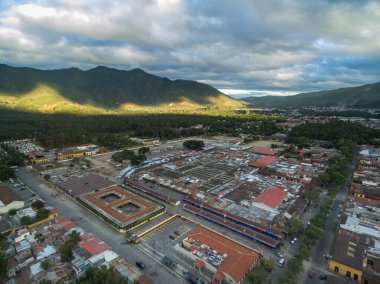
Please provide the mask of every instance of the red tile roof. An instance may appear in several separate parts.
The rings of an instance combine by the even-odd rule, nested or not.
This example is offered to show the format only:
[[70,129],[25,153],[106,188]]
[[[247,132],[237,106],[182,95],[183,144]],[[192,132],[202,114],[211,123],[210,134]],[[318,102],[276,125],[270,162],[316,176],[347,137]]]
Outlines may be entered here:
[[189,238],[197,241],[208,246],[222,254],[227,254],[227,258],[223,261],[219,269],[221,272],[229,274],[235,281],[240,282],[244,278],[246,274],[257,261],[259,258],[259,254],[254,251],[249,249],[246,247],[232,241],[203,227],[199,227],[196,231],[189,236]]
[[217,281],[221,282],[225,279],[225,275],[220,271],[218,269],[218,272],[217,270],[213,276],[213,280],[214,279]]
[[255,161],[248,165],[255,167],[259,167],[258,168],[267,166],[272,164],[276,162],[279,159],[275,156],[264,156]]
[[194,251],[198,249],[197,248],[195,245],[191,245],[189,248],[190,251]]
[[[80,198],[85,203],[104,215],[111,220],[121,227],[124,227],[133,222],[145,216],[155,212],[161,208],[159,206],[144,198],[130,192],[125,189],[118,186],[113,186],[113,187],[97,192],[86,195]],[[117,208],[121,206],[128,203],[132,203],[138,207],[140,207],[136,211],[129,214],[125,214]],[[107,203],[100,198],[106,196],[113,193],[120,197],[112,202]]]
[[277,154],[279,152],[275,150],[269,150],[261,148],[259,149],[254,150],[254,153],[260,154],[273,156]]
[[286,192],[279,188],[269,188],[255,199],[254,202],[261,203],[262,203],[272,208],[276,208],[282,201],[287,195],[287,192]]
[[200,259],[198,259],[194,262],[194,266],[197,268],[201,268],[200,269],[204,267],[205,266],[205,262]]
[[0,186],[0,199],[6,206],[14,201],[20,201],[22,200],[18,195],[17,193],[13,192],[9,186]]
[[102,241],[94,235],[90,234],[85,234],[81,236],[81,240],[80,245],[86,250],[93,256],[95,256],[101,253],[111,249],[111,247]]
[[59,220],[58,224],[65,228],[66,231],[68,231],[73,228],[76,228],[77,226],[76,224],[69,219],[64,219],[60,221]]

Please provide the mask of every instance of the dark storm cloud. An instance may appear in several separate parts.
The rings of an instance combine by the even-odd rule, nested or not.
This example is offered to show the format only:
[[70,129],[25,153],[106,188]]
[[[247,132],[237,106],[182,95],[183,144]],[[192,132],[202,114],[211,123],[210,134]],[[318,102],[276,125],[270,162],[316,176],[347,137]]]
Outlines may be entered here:
[[0,61],[19,66],[32,66],[46,68],[56,68],[74,66],[85,69],[103,65],[124,69],[139,67],[161,76],[197,80],[211,84],[230,93],[248,93],[252,90],[279,91],[287,95],[293,92],[334,88],[379,81],[380,45],[380,3],[376,1],[249,1],[195,0],[191,1],[171,0],[115,1],[89,0],[27,0],[19,1],[5,0],[0,7]]

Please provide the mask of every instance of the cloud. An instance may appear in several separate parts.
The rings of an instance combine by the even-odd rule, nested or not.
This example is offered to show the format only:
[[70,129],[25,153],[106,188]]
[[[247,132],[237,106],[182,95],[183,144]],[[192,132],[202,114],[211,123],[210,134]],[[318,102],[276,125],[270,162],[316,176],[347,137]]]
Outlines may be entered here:
[[219,89],[236,90],[252,90],[250,94],[256,95],[257,90],[285,94],[296,92],[335,88],[379,81],[380,45],[380,3],[376,1],[311,1],[291,0],[251,1],[241,0],[233,1],[221,0],[195,1],[175,0],[108,1],[96,0],[5,0],[0,3],[0,61],[13,65],[46,68],[77,67],[86,69],[99,65],[128,69],[139,67],[156,74],[174,79],[179,78],[195,80],[211,84]]
[[299,92],[283,91],[278,91],[258,90],[250,90],[230,89],[218,89],[222,92],[230,96],[238,99],[243,98],[254,96],[254,97],[271,96],[289,96],[297,94]]

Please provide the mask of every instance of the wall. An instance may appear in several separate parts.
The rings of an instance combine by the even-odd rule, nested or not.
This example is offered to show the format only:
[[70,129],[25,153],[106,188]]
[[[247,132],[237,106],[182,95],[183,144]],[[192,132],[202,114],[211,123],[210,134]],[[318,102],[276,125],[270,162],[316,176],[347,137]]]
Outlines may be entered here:
[[360,283],[362,278],[362,271],[359,270],[346,265],[335,261],[331,259],[329,262],[329,270],[334,273],[336,273],[335,271],[335,267],[339,267],[339,271],[338,274],[343,277],[347,277],[346,276],[347,271],[351,272],[351,278],[353,281],[354,277],[354,273],[358,275],[358,280],[356,281]]
[[31,224],[26,227],[29,229],[35,227],[50,221],[51,220],[57,217],[58,215],[58,213],[50,215],[47,218]]
[[5,206],[0,207],[0,214],[4,214],[9,212],[12,209],[20,209],[24,207],[25,203],[24,201],[13,201],[13,202]]

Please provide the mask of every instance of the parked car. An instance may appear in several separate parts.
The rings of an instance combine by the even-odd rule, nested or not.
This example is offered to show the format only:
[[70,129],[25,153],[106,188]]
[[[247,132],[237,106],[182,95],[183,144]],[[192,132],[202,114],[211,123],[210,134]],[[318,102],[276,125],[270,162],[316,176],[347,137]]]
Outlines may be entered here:
[[283,267],[285,260],[286,259],[282,258],[278,261],[278,266],[281,267]]
[[143,270],[145,269],[145,264],[143,262],[139,261],[137,261],[136,264],[136,266]]
[[175,240],[177,238],[173,235],[171,235],[168,237],[172,240]]
[[308,272],[308,277],[310,278],[314,278],[315,274],[315,272],[311,271]]
[[322,282],[323,281],[327,279],[327,275],[325,274],[323,274],[319,276],[319,278]]

